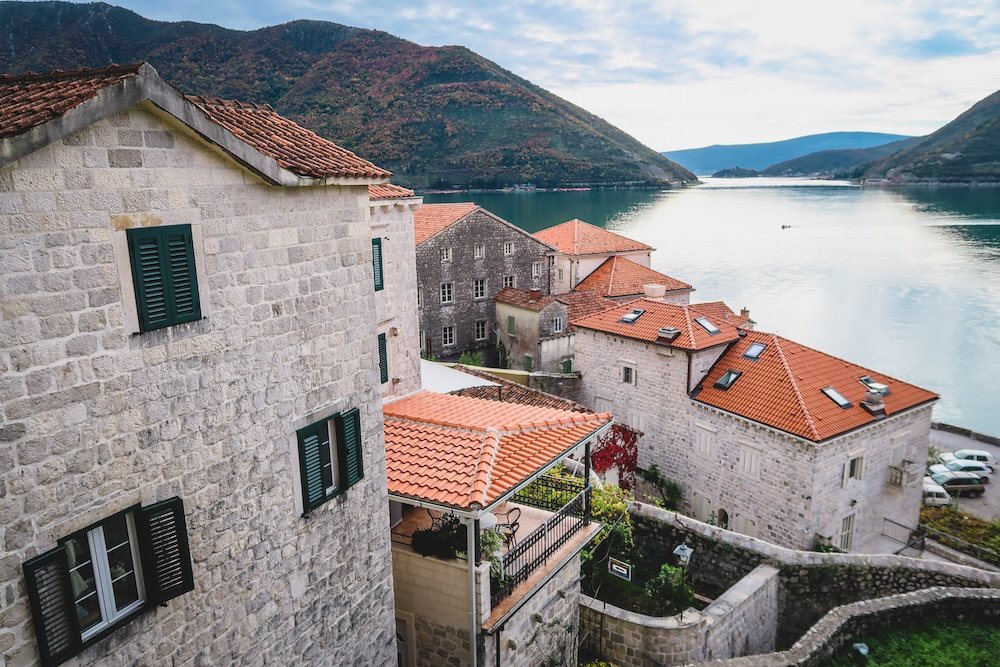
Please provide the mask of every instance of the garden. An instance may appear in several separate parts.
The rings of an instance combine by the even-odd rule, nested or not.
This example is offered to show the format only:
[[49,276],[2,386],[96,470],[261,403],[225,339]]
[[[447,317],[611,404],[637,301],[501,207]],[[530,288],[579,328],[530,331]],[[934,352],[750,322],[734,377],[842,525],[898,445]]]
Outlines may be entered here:
[[[938,532],[931,532],[928,536],[949,547],[991,563],[1000,565],[1000,520],[987,521],[949,506],[940,507],[924,507],[921,512],[920,520],[921,526]],[[958,539],[949,539],[948,535]]]
[[[829,664],[833,667],[864,665],[872,667],[966,667],[995,664],[1000,653],[1000,627],[983,623],[955,620],[938,621],[934,620],[909,627],[896,629],[872,635],[859,635],[847,644],[841,654],[831,659]],[[862,655],[855,644],[864,644],[867,650],[867,656]]]

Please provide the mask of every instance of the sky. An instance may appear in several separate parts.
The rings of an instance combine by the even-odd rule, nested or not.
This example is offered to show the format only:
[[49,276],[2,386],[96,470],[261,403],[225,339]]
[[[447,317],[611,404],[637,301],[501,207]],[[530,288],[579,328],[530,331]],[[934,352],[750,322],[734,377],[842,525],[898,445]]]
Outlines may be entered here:
[[261,2],[254,0],[108,0],[154,20],[189,20],[245,30],[307,18],[381,30],[423,45],[463,45],[523,77],[609,121],[658,151],[718,144],[752,143],[832,131],[872,131],[914,135],[931,133],[1000,87],[1000,0],[712,0],[707,2],[619,0],[519,0],[515,2],[484,2],[480,0],[421,0],[380,3],[358,0],[289,0]]

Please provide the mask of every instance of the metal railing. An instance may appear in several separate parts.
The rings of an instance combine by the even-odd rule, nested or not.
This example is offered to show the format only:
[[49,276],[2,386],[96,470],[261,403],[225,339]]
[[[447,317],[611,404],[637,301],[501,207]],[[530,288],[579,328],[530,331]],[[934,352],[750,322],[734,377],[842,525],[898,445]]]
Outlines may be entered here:
[[920,531],[933,540],[938,543],[974,557],[980,560],[993,565],[1000,565],[1000,553],[992,550],[966,541],[952,535],[933,528],[926,524],[921,523],[919,526]]
[[585,484],[582,479],[558,477],[543,475],[524,488],[518,491],[512,498],[513,502],[531,506],[555,512],[560,510],[575,498],[580,492],[584,490]]
[[894,553],[901,556],[908,549],[914,549],[921,553],[924,549],[924,535],[919,528],[913,528],[895,521],[884,516],[883,524],[882,535],[904,545]]
[[[577,532],[590,522],[586,514],[591,488],[587,486],[578,491],[568,502],[563,504],[535,530],[498,558],[491,569],[491,606],[494,607],[511,593],[516,586],[527,580],[532,573],[547,562],[550,557]],[[514,501],[529,504],[536,504],[519,498],[515,494]],[[532,501],[538,500],[533,496]]]

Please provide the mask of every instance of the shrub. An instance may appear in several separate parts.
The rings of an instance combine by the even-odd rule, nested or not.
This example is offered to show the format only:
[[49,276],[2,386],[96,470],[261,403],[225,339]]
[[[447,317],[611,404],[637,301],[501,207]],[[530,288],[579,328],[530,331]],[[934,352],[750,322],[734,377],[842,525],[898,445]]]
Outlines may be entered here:
[[484,366],[484,355],[482,351],[465,351],[460,355],[459,362],[460,364],[470,366]]
[[658,574],[648,582],[644,590],[644,610],[647,614],[657,616],[668,616],[681,612],[692,605],[695,599],[693,591],[684,578],[684,570],[679,567],[663,563]]

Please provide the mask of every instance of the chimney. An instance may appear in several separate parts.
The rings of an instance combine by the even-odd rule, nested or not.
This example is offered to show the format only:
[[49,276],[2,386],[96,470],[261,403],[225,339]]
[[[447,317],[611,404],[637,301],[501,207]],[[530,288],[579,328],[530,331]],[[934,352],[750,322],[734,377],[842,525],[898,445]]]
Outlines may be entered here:
[[867,391],[864,400],[860,402],[861,407],[878,420],[886,418],[886,410],[883,395],[875,391]]
[[680,330],[672,327],[664,327],[657,330],[657,339],[655,343],[668,346],[680,335]]
[[655,284],[643,284],[645,298],[656,301],[664,301],[664,296],[666,289],[665,285]]
[[531,301],[537,301],[541,299],[542,295],[542,291],[539,289],[534,289],[529,291],[529,297]]
[[744,307],[741,308],[740,315],[743,319],[749,319],[750,317],[750,312],[748,308],[744,306]]

